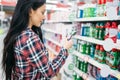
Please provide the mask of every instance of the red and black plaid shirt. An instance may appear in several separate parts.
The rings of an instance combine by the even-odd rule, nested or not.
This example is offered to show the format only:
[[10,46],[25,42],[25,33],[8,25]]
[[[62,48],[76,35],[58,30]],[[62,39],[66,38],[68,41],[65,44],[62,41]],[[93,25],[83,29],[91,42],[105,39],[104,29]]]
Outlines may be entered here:
[[15,55],[16,65],[14,70],[13,71],[12,76],[12,80],[49,80],[58,73],[63,64],[64,64],[66,59],[68,55],[67,50],[63,48],[61,48],[61,50],[57,57],[53,60],[51,61],[53,62],[49,61],[48,56],[48,52],[46,48],[41,41],[37,34],[36,34],[29,28],[28,28],[22,32],[16,39],[15,50]]

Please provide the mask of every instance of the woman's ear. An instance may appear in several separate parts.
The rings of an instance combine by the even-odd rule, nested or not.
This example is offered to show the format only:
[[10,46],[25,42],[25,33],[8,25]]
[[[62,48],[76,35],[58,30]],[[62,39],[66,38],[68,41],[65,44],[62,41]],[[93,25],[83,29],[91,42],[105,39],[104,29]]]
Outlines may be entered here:
[[29,12],[29,16],[32,16],[34,12],[35,11],[31,8]]

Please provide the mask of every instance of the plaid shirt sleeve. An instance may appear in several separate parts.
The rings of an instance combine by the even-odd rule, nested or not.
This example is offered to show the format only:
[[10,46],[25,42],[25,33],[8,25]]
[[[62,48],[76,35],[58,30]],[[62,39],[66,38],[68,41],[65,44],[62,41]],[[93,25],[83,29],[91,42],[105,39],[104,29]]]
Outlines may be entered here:
[[41,42],[40,38],[35,34],[31,36],[27,39],[27,44],[23,45],[22,52],[26,54],[24,55],[27,55],[27,61],[34,67],[39,71],[41,71],[39,72],[43,74],[42,75],[48,79],[50,79],[58,73],[60,69],[65,62],[66,58],[67,58],[68,54],[67,50],[63,48],[61,48],[61,50],[58,56],[53,60],[52,61],[51,63],[48,58],[48,57],[47,53],[48,55],[48,51],[47,50]]

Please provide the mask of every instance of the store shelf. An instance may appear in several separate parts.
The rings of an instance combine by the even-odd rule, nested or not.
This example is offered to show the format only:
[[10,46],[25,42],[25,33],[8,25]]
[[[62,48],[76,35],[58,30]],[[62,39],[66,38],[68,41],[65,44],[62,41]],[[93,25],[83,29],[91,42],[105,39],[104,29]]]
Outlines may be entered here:
[[47,0],[46,3],[49,4],[57,4],[59,2],[55,0],[54,1],[48,0]]
[[103,69],[107,67],[108,68],[109,68],[109,69],[109,73],[114,76],[118,78],[119,80],[120,78],[120,72],[119,72],[116,70],[114,70],[110,69],[109,66],[108,65],[99,63],[89,56],[87,55],[82,54],[76,51],[74,51],[73,54],[84,60],[93,65],[101,69]]
[[119,17],[115,19],[111,19],[107,17],[93,17],[83,18],[75,19],[71,21],[70,20],[66,20],[62,21],[61,19],[61,21],[55,20],[45,21],[45,23],[52,23],[65,22],[93,22],[97,21],[95,22],[102,21],[109,21],[116,20],[120,20],[120,16],[117,16]]
[[47,37],[43,37],[46,39],[59,46],[62,46],[60,43],[54,40]]
[[74,70],[76,73],[84,79],[87,80],[96,80],[96,79],[83,72],[79,70],[79,69],[75,67]]
[[76,35],[72,38],[74,38],[78,39],[89,42],[96,44],[103,45],[104,41],[96,39],[89,37],[82,36]]
[[73,54],[79,57],[84,60],[87,59],[89,60],[87,61],[91,64],[92,64],[97,67],[101,67],[100,68],[104,66],[102,65],[93,59],[91,58],[87,55],[82,54],[76,51],[74,51]]
[[58,55],[58,53],[48,45],[47,44],[45,45],[46,47],[47,48],[51,51],[56,55]]
[[117,16],[119,17],[115,19],[111,19],[107,17],[91,17],[85,18],[75,19],[75,22],[86,22],[91,21],[89,22],[94,21],[107,21],[116,20],[120,20],[120,16]]
[[72,22],[74,21],[66,20],[60,20],[62,21],[58,20],[48,20],[44,22],[47,23],[65,23]]
[[43,28],[42,27],[43,30],[48,32],[60,34],[62,35],[62,33],[58,32],[59,31],[49,29]]
[[[48,4],[52,4],[57,5],[55,4],[61,3],[57,0],[47,0],[46,3]],[[72,3],[70,2],[66,3],[68,4],[64,4],[67,5],[72,6]],[[61,4],[63,4],[62,2]]]

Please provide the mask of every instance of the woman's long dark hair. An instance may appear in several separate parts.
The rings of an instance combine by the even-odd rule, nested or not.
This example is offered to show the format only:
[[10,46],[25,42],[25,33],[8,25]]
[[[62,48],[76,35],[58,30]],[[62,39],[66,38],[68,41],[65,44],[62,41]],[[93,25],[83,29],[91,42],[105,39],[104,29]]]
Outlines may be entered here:
[[[46,3],[46,0],[18,0],[14,13],[12,19],[10,27],[6,36],[4,39],[4,43],[3,54],[2,65],[3,69],[5,72],[5,74],[6,80],[11,80],[11,75],[13,67],[14,69],[15,63],[14,50],[14,46],[17,36],[21,34],[20,33],[28,27],[29,17],[29,13],[31,9],[35,10],[41,6]],[[33,31],[38,34],[42,41],[42,35],[41,28],[35,27],[37,26],[32,26]]]

